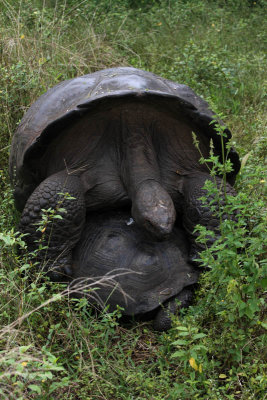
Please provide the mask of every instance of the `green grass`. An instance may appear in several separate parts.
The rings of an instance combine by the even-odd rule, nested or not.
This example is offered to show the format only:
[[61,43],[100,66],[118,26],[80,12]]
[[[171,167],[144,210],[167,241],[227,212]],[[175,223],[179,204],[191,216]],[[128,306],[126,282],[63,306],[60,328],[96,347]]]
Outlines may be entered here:
[[[0,265],[1,284],[0,309],[0,397],[6,399],[140,400],[239,399],[264,399],[266,388],[264,353],[266,342],[264,316],[264,286],[266,282],[264,247],[266,224],[264,159],[266,154],[264,95],[266,13],[264,1],[226,0],[157,0],[82,1],[0,0],[0,102],[1,106],[0,125]],[[69,300],[62,285],[52,284],[34,270],[22,239],[16,233],[16,225],[20,215],[14,209],[7,171],[9,146],[12,135],[20,119],[32,102],[50,87],[63,80],[119,64],[148,70],[178,82],[187,84],[211,103],[214,110],[223,114],[225,121],[232,131],[235,145],[243,158],[243,167],[236,184],[238,196],[227,204],[229,214],[239,209],[238,220],[221,226],[222,240],[217,241],[212,249],[202,252],[203,265],[212,265],[210,272],[203,274],[194,306],[174,320],[174,328],[168,333],[160,334],[153,332],[150,322],[137,322],[127,325],[118,323],[119,310],[112,314],[104,312],[97,318],[84,300]]]

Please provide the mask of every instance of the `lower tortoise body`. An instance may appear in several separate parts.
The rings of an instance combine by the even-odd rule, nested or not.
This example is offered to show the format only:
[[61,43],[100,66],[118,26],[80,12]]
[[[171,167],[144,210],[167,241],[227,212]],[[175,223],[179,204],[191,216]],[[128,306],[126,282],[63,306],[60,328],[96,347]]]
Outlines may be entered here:
[[103,306],[108,305],[110,311],[116,310],[117,305],[123,309],[122,313],[129,316],[150,314],[155,316],[154,323],[155,329],[162,331],[171,327],[171,318],[170,314],[175,312],[179,306],[184,307],[188,306],[192,296],[192,287],[197,281],[199,274],[199,270],[188,263],[188,253],[189,245],[184,230],[175,226],[167,240],[159,241],[155,240],[136,224],[131,217],[130,213],[126,211],[114,211],[88,215],[81,238],[73,253],[73,268],[71,288],[78,295],[83,295],[84,288],[89,287],[90,289],[88,296],[91,302]]

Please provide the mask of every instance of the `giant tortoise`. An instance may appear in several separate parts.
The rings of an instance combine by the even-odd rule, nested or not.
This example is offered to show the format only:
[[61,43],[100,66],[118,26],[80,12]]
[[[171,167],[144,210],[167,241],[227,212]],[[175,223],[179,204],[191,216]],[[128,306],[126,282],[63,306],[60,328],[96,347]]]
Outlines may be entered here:
[[[203,208],[199,198],[205,193],[202,188],[206,180],[211,179],[207,165],[199,163],[200,151],[205,158],[209,155],[211,141],[213,145],[213,152],[222,159],[224,153],[232,163],[232,172],[227,175],[226,191],[233,193],[232,185],[241,165],[236,151],[227,145],[232,134],[225,128],[223,136],[218,136],[213,113],[206,102],[185,85],[175,83],[148,72],[133,68],[124,67],[107,69],[62,82],[45,93],[29,108],[13,137],[10,156],[10,175],[14,188],[15,206],[21,211],[20,230],[29,235],[25,237],[30,250],[35,250],[42,235],[47,250],[39,253],[40,265],[45,266],[54,280],[64,275],[74,276],[73,251],[80,239],[85,225],[86,216],[104,211],[123,210],[130,213],[136,225],[155,242],[168,241],[177,223],[181,223],[190,243],[190,261],[196,258],[200,249],[194,230],[195,224],[201,224],[214,231],[219,223],[208,207]],[[53,218],[37,231],[42,215],[46,209],[53,209],[63,218]],[[192,132],[196,134],[199,145],[198,150],[193,143]],[[219,175],[216,182],[221,183]]]

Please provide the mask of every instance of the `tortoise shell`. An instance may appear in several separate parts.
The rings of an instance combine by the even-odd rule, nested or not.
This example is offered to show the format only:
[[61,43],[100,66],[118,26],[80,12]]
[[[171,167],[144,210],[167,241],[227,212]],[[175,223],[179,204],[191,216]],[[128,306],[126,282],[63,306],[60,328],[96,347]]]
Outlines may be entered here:
[[[14,135],[10,155],[10,176],[14,186],[23,191],[26,185],[32,185],[31,192],[40,182],[36,181],[35,171],[32,171],[31,162],[33,158],[38,160],[52,140],[66,127],[86,114],[90,117],[90,113],[100,110],[104,112],[111,106],[123,104],[127,99],[132,99],[153,104],[161,110],[165,109],[182,118],[189,123],[192,129],[202,133],[213,140],[215,148],[218,154],[222,154],[221,145],[221,139],[217,134],[215,127],[212,123],[216,118],[206,102],[192,91],[188,86],[176,83],[158,76],[152,73],[128,67],[107,69],[65,81],[50,89],[37,100],[27,111]],[[236,151],[232,148],[226,152],[233,165],[233,170],[228,176],[228,181],[233,185],[235,176],[241,167]],[[230,130],[225,128],[223,140],[224,148],[231,137]]]
[[[123,211],[113,211],[100,214],[89,214],[80,240],[73,252],[73,276],[74,280],[71,285],[72,289],[89,284],[91,289],[97,287],[96,291],[89,292],[90,297],[95,299],[95,302],[101,305],[109,305],[109,310],[113,311],[117,305],[124,308],[123,314],[128,315],[142,314],[152,311],[167,300],[177,295],[186,287],[196,283],[199,275],[199,270],[188,263],[188,244],[185,233],[182,229],[175,226],[168,240],[157,241],[149,235],[132,220],[129,212]],[[101,284],[93,284],[94,281],[102,280]]]

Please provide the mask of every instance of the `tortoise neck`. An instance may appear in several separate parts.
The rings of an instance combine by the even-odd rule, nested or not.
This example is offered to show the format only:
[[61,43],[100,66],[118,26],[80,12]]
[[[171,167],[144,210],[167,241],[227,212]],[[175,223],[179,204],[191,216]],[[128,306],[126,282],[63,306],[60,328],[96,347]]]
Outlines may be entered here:
[[132,103],[128,104],[126,103],[120,107],[120,118],[122,125],[123,126],[134,127],[132,126],[137,127],[144,128],[146,125],[146,121],[149,119],[148,116],[151,112],[150,108],[145,105],[141,103]]

